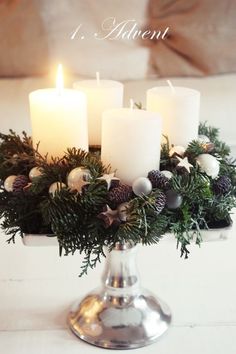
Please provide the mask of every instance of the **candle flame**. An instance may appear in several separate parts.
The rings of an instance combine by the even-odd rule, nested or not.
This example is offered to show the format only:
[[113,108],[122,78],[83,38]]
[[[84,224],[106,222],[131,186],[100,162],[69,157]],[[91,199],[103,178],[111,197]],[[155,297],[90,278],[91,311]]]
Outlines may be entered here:
[[57,71],[56,84],[56,88],[59,94],[61,94],[63,90],[64,86],[63,73],[63,69],[62,64],[59,64],[58,67]]
[[173,94],[177,93],[176,92],[174,87],[171,81],[169,80],[167,80],[167,82]]

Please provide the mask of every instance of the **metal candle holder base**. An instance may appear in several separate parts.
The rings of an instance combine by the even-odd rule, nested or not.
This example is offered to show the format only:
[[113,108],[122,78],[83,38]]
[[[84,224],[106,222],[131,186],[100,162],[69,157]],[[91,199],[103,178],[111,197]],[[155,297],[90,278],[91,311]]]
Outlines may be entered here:
[[68,318],[69,325],[74,334],[81,339],[95,346],[112,349],[129,349],[142,347],[150,344],[156,341],[163,333],[167,331],[171,321],[171,314],[168,306],[149,292],[140,287],[140,281],[136,266],[136,248],[129,244],[117,244],[115,248],[107,255],[106,267],[103,277],[103,285],[89,294],[77,305],[70,312]]

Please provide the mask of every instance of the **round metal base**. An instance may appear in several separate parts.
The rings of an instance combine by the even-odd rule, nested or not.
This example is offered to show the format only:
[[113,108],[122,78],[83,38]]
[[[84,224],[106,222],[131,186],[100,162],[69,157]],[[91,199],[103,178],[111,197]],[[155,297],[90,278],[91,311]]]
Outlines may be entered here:
[[107,254],[105,270],[102,279],[102,286],[98,289],[88,295],[77,305],[70,311],[68,320],[71,330],[81,339],[93,345],[104,348],[115,349],[130,349],[142,347],[150,344],[157,340],[169,327],[171,320],[171,316],[169,308],[160,300],[140,286],[140,279],[136,265],[136,255],[137,247],[129,243],[116,243],[115,247]]
[[104,348],[115,349],[132,349],[142,347],[150,344],[156,341],[169,327],[171,320],[171,314],[167,305],[145,290],[134,294],[126,296],[112,295],[107,293],[104,289],[100,290],[86,296],[79,305],[75,306],[71,311],[68,318],[70,328],[79,338],[93,345]]

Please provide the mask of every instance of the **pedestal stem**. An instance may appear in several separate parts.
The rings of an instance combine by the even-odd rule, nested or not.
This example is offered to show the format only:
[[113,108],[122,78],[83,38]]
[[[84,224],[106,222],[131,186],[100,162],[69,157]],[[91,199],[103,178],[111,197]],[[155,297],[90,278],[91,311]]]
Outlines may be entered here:
[[69,315],[69,324],[72,331],[81,339],[89,343],[100,347],[114,349],[125,349],[138,348],[152,343],[167,330],[171,321],[171,316],[169,308],[159,299],[140,287],[140,282],[136,264],[136,254],[137,248],[129,244],[116,244],[115,248],[107,255],[105,270],[102,279],[102,286],[86,296],[79,305],[72,309]]
[[130,244],[116,244],[116,247],[110,252],[108,252],[106,262],[105,269],[102,277],[104,289],[110,294],[118,295],[119,294],[125,295],[130,295],[138,292],[140,288],[140,279],[137,268],[136,261],[137,247],[134,247]]

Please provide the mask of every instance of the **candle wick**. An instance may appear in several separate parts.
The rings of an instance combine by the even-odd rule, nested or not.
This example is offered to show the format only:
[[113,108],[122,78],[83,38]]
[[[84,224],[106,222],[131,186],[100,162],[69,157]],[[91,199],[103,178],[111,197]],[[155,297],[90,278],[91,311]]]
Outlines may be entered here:
[[131,97],[130,102],[130,109],[133,110],[134,108],[134,101]]
[[167,80],[167,82],[173,94],[177,93],[176,92],[176,91],[170,80]]
[[96,72],[96,78],[97,84],[99,87],[100,83],[100,73],[98,72]]

